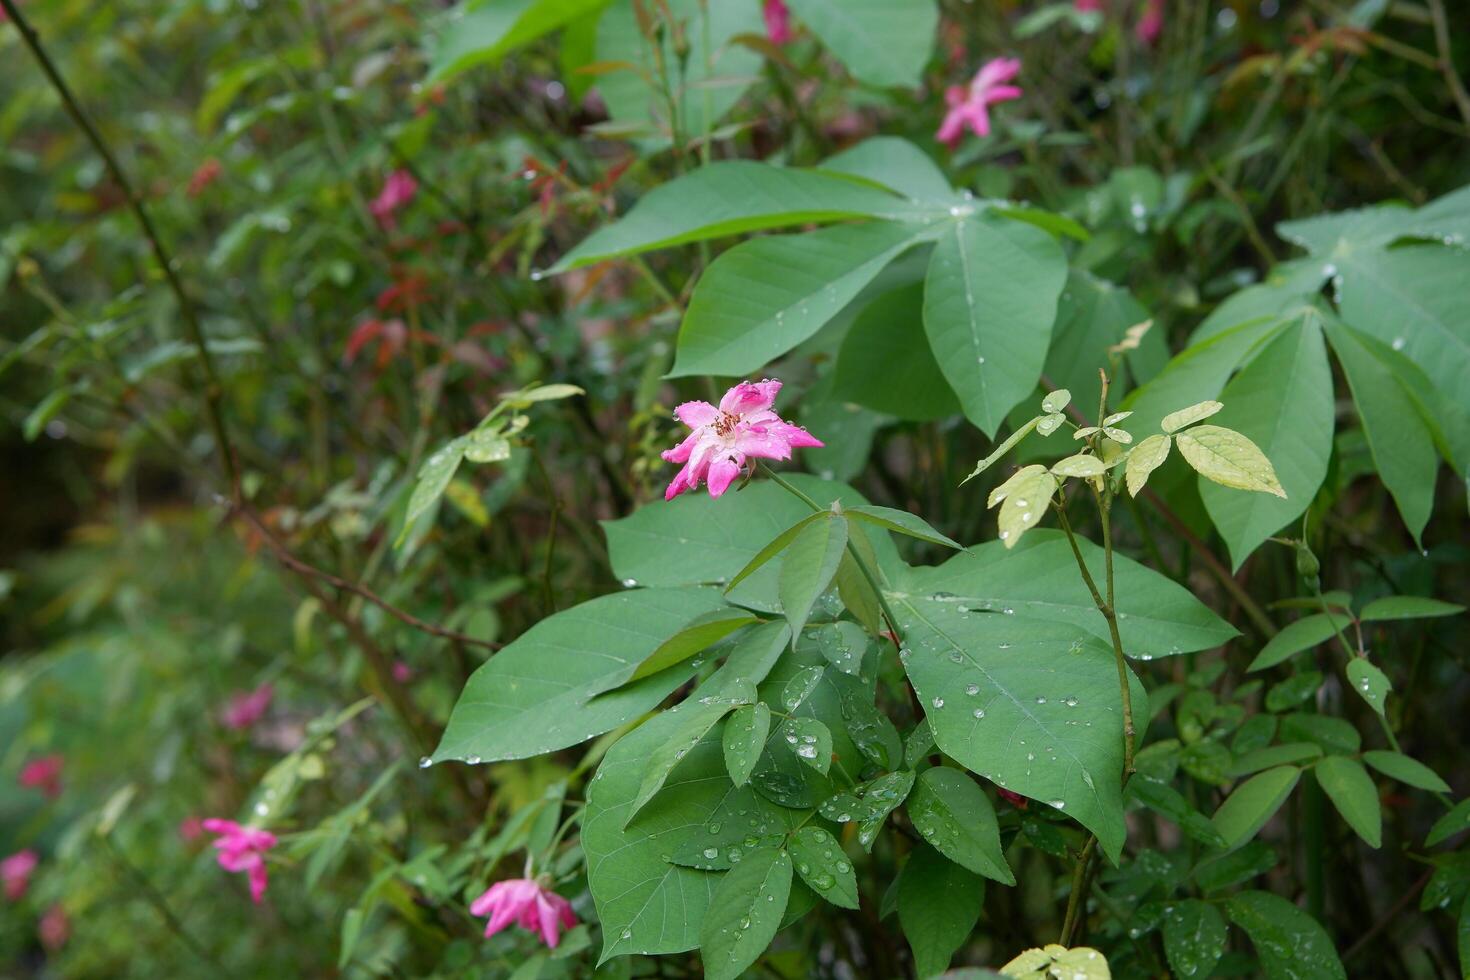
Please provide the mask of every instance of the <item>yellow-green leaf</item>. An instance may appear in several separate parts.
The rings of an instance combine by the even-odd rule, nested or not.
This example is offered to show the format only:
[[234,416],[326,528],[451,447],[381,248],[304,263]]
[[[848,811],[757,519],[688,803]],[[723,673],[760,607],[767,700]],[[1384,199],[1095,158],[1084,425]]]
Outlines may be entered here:
[[1008,549],[1014,546],[1026,530],[1036,525],[1044,514],[1057,487],[1056,477],[1038,466],[1040,471],[1013,485],[1001,505],[998,520],[1000,539]]
[[1166,460],[1172,443],[1171,436],[1156,434],[1146,438],[1131,450],[1127,457],[1125,476],[1130,495],[1136,497],[1144,487],[1151,473]]
[[1203,476],[1216,483],[1238,489],[1270,493],[1280,497],[1287,497],[1270,461],[1253,441],[1235,431],[1212,425],[1202,425],[1175,436],[1180,451],[1188,462]]
[[1081,453],[1063,459],[1052,465],[1051,472],[1056,475],[1066,477],[1090,477],[1102,475],[1108,469],[1098,457],[1085,453]]
[[1166,433],[1173,433],[1183,428],[1216,414],[1223,408],[1223,404],[1213,400],[1206,400],[1167,415],[1161,420],[1161,428]]

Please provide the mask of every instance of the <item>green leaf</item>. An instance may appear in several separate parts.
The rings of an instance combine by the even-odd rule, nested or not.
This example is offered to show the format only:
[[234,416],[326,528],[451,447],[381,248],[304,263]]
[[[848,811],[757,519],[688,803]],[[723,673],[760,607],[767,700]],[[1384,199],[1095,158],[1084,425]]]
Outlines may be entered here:
[[1313,741],[1329,754],[1356,754],[1361,746],[1361,737],[1352,724],[1340,718],[1305,712],[1297,712],[1283,717],[1280,726],[1280,736],[1283,741]]
[[837,840],[826,830],[818,826],[807,825],[791,835],[788,845],[797,872],[805,883],[826,900],[837,906],[855,910],[859,908],[859,897],[854,869]]
[[1419,399],[1428,392],[1414,392],[1390,361],[1398,355],[1355,330],[1329,322],[1328,336],[1349,384],[1368,446],[1378,473],[1394,499],[1402,519],[1417,542],[1432,512],[1435,480],[1440,463],[1430,424],[1425,419]]
[[922,518],[906,511],[874,505],[861,505],[844,511],[848,516],[910,537],[962,551],[964,547],[949,537],[938,532]]
[[844,65],[860,82],[879,87],[917,87],[920,83],[920,74],[932,55],[939,15],[937,2],[931,0],[789,0],[791,10]]
[[1059,296],[1066,279],[1066,258],[1053,238],[1037,228],[985,213],[955,223],[941,238],[931,258],[925,286],[924,328],[941,370],[960,399],[966,416],[990,437],[994,435],[1010,410],[1033,391],[1045,362]]
[[1226,848],[1232,850],[1249,841],[1279,809],[1295,787],[1300,777],[1300,770],[1293,766],[1281,766],[1257,774],[1235,788],[1214,814],[1212,821],[1226,843]]
[[584,389],[575,384],[555,384],[537,385],[501,396],[501,400],[517,407],[525,407],[531,404],[548,401],[562,400],[587,394]]
[[1258,965],[1269,980],[1345,980],[1346,973],[1328,934],[1315,919],[1292,903],[1272,893],[1260,891],[1246,891],[1227,897],[1225,906],[1231,920],[1248,934],[1256,950]]
[[1336,634],[1338,628],[1347,628],[1351,623],[1350,615],[1319,613],[1304,617],[1289,624],[1268,641],[1248,667],[1248,671],[1257,671],[1266,669],[1281,663],[1300,652],[1328,641]]
[[793,870],[791,857],[783,850],[760,848],[749,853],[724,876],[716,888],[700,934],[701,955],[708,980],[735,980],[760,957],[776,934],[785,911],[791,888]]
[[819,165],[820,169],[848,174],[885,185],[894,191],[912,199],[948,202],[956,197],[945,174],[928,155],[913,144],[901,138],[889,136],[874,136],[829,158]]
[[669,376],[708,375],[742,375],[754,372],[812,336],[842,310],[895,258],[927,237],[924,227],[889,221],[837,225],[804,234],[757,238],[738,245],[719,256],[698,281],[679,332],[677,358]]
[[968,775],[954,768],[937,766],[920,773],[906,806],[911,822],[928,843],[952,861],[973,872],[1009,885],[1015,885],[1015,878],[1004,857],[994,810],[990,800]]
[[457,471],[464,456],[467,443],[466,437],[459,437],[446,444],[426,459],[419,469],[414,487],[405,512],[404,522],[396,543],[401,545],[415,521],[425,512],[437,503]]
[[682,844],[734,846],[749,834],[784,833],[802,821],[806,812],[772,805],[747,787],[736,789],[725,777],[719,738],[712,733],[692,750],[666,781],[662,792],[625,830],[626,812],[637,794],[646,760],[681,721],[663,712],[619,740],[603,760],[590,784],[581,841],[586,857],[589,885],[604,935],[603,961],[617,955],[682,952],[698,946],[701,927],[719,877],[668,861]]
[[810,524],[827,516],[824,512],[815,512],[809,514],[779,534],[760,550],[727,584],[724,591],[729,592],[736,588],[747,578],[788,547],[793,540]]
[[795,671],[784,684],[782,692],[782,705],[789,711],[795,711],[805,703],[821,684],[826,672],[825,666],[814,665],[801,668]]
[[[970,770],[1010,790],[1057,807],[1097,835],[1106,855],[1116,858],[1124,838],[1121,789],[1122,727],[1117,670],[1111,649],[1074,627],[997,614],[973,613],[960,603],[922,599],[912,595],[893,595],[892,604],[908,649],[900,655],[941,750]],[[1146,695],[1136,679],[1130,677],[1135,705],[1146,705]]]
[[990,454],[977,462],[976,466],[965,478],[961,483],[967,483],[985,471],[1034,430],[1039,428],[1042,423],[1046,421],[1046,417],[1037,416],[1015,429],[1007,438],[994,448]]
[[1143,488],[1152,472],[1166,460],[1172,444],[1171,438],[1166,435],[1155,434],[1144,439],[1127,453],[1125,474],[1128,489],[1131,496],[1136,497]]
[[69,402],[74,392],[73,387],[62,387],[50,391],[27,415],[22,424],[23,438],[28,442],[34,442],[45,429],[47,425]]
[[749,161],[716,162],[651,190],[620,220],[592,234],[558,262],[551,272],[563,272],[607,259],[685,243],[761,230],[866,217],[899,219],[921,215],[915,207],[886,192],[838,175],[811,170],[790,169]]
[[[703,493],[681,495],[673,500],[648,504],[624,519],[603,522],[613,573],[626,585],[664,586],[729,582],[767,542],[813,512],[789,492],[769,481],[756,481],[737,493],[728,493],[716,501]],[[780,609],[776,593],[782,556],[729,592],[731,603],[772,613]],[[837,500],[845,507],[868,503],[860,494],[840,484],[793,472],[785,479],[822,504]],[[877,534],[872,543],[878,565],[886,569],[900,565],[894,545],[886,534]]]
[[439,25],[436,44],[430,60],[429,83],[442,82],[475,66],[491,63],[571,21],[605,6],[608,0],[496,0],[492,2],[470,0],[455,8]]
[[1345,756],[1332,755],[1324,758],[1316,764],[1313,770],[1322,788],[1344,819],[1370,847],[1377,848],[1381,845],[1382,815],[1377,788],[1361,763]]
[[1234,779],[1281,766],[1314,760],[1323,757],[1323,748],[1315,742],[1303,741],[1263,747],[1244,752],[1235,757],[1229,769],[1228,775]]
[[490,761],[526,758],[574,745],[630,721],[660,702],[689,676],[693,668],[683,664],[597,698],[600,694],[626,679],[653,651],[698,618],[723,606],[716,589],[640,589],[593,599],[542,620],[476,670],[463,689],[433,758]]
[[1225,842],[1210,820],[1192,807],[1184,797],[1166,782],[1145,776],[1141,772],[1129,782],[1127,792],[1145,806],[1173,822],[1190,837],[1211,848],[1223,847]]
[[762,702],[737,708],[725,725],[722,740],[723,752],[729,777],[737,787],[747,783],[765,745],[771,722],[771,712],[769,706]]
[[1345,673],[1349,684],[1369,706],[1381,716],[1385,715],[1385,700],[1393,685],[1383,672],[1364,657],[1353,657],[1346,666]]
[[[627,678],[627,682],[638,681],[684,661],[707,649],[715,643],[739,629],[758,621],[745,610],[722,608],[700,616],[663,643],[640,662]],[[605,690],[621,685],[624,681],[620,680]]]
[[1025,532],[1036,525],[1047,512],[1058,485],[1056,478],[1042,467],[1026,467],[1021,472],[1027,474],[1024,478],[1014,481],[1008,481],[1008,491],[1001,502],[997,520],[999,541],[1008,549],[1019,543]]
[[1470,975],[1470,894],[1467,894],[1466,899],[1462,902],[1457,922],[1457,942],[1460,967],[1463,975]]
[[1425,840],[1425,847],[1433,847],[1452,836],[1470,828],[1470,798],[1459,802],[1433,825]]
[[984,883],[982,878],[948,860],[931,848],[920,845],[914,847],[898,881],[898,917],[913,953],[915,970],[919,978],[931,977],[945,970],[955,952],[965,943],[978,920],[983,901]]
[[801,718],[792,717],[786,720],[781,727],[781,734],[791,752],[805,764],[825,775],[831,766],[833,742],[831,731],[818,719],[809,717]]
[[733,685],[730,693],[703,696],[677,705],[664,714],[678,718],[678,724],[667,733],[664,741],[649,755],[641,777],[637,794],[625,815],[625,827],[662,788],[672,771],[724,716],[737,707],[753,704],[757,698],[755,685],[747,680]]
[[1430,598],[1415,596],[1389,596],[1373,600],[1364,607],[1359,618],[1365,622],[1439,617],[1459,614],[1465,610],[1464,606]]
[[1167,910],[1163,921],[1162,932],[1166,957],[1176,975],[1182,977],[1209,977],[1225,951],[1228,929],[1223,917],[1215,905],[1195,899],[1184,899],[1172,903]]
[[781,567],[778,589],[783,611],[791,627],[793,639],[799,637],[815,601],[831,584],[845,551],[848,538],[847,521],[841,514],[828,514],[802,529],[788,547]]
[[923,284],[916,283],[885,292],[858,313],[842,342],[836,369],[835,391],[838,396],[879,412],[909,421],[933,421],[960,413],[959,401],[945,379],[926,340],[919,336],[923,306]]
[[1284,499],[1286,495],[1279,482],[1271,463],[1254,443],[1239,433],[1212,425],[1201,425],[1177,434],[1175,438],[1182,456],[1204,477],[1216,483],[1238,489],[1273,494]]
[[1294,675],[1274,685],[1268,693],[1264,703],[1268,711],[1276,712],[1285,711],[1312,697],[1321,685],[1323,677],[1320,671],[1308,670]]
[[1382,750],[1371,750],[1363,753],[1363,759],[1368,765],[1382,773],[1400,782],[1413,787],[1439,793],[1450,793],[1451,787],[1430,768],[1417,760],[1398,752]]
[[[1012,551],[995,541],[976,546],[936,567],[912,567],[897,578],[898,588],[907,594],[979,612],[998,612],[1017,621],[1038,620],[1078,625],[1104,641],[1110,641],[1109,628],[1077,571],[1076,561],[1062,532],[1039,528],[1028,533],[1026,540]],[[1120,554],[1114,555],[1114,570],[1120,633],[1127,655],[1147,659],[1217,647],[1239,634],[1180,584]],[[1103,550],[1084,538],[1077,543],[1096,582],[1105,580]]]
[[[1218,426],[1199,426],[1179,433],[1181,451],[1202,474],[1221,486],[1201,482],[1200,493],[1206,509],[1228,547],[1236,569],[1268,537],[1302,515],[1325,478],[1333,444],[1334,406],[1332,378],[1318,316],[1305,316],[1270,342],[1224,389]],[[1208,464],[1195,459],[1185,446],[1212,448],[1209,434],[1216,436]],[[1240,445],[1222,434],[1232,429],[1250,443]],[[1242,495],[1237,489],[1265,491]],[[1260,453],[1250,453],[1252,442]]]
[[1332,259],[1338,273],[1337,303],[1343,320],[1352,329],[1367,334],[1417,365],[1433,384],[1456,463],[1463,470],[1470,462],[1470,410],[1465,404],[1463,381],[1470,373],[1470,311],[1459,295],[1470,271],[1470,251],[1436,245],[1416,245],[1388,250],[1351,248],[1334,252]]

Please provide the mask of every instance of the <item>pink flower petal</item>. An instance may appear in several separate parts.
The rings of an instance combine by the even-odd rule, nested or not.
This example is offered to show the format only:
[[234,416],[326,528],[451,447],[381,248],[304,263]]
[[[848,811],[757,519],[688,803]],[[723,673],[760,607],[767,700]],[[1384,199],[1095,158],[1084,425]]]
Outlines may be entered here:
[[721,411],[733,415],[744,415],[752,412],[770,408],[782,386],[781,381],[767,379],[757,383],[741,382],[728,390],[721,400],[719,407]]
[[711,497],[717,498],[722,495],[741,471],[741,463],[729,457],[725,457],[716,461],[709,466],[708,486]]
[[675,415],[682,422],[692,428],[712,424],[719,416],[720,410],[704,401],[690,401],[681,404],[675,408]]

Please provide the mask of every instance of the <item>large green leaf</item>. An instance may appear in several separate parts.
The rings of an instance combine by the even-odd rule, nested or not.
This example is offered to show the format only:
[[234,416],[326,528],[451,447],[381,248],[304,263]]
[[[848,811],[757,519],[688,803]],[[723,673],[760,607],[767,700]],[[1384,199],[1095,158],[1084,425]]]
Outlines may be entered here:
[[[671,501],[650,503],[625,518],[603,522],[613,571],[626,585],[669,586],[729,582],[772,538],[812,513],[811,508],[771,481],[757,480],[743,489],[714,500],[704,493],[686,493]],[[771,613],[780,610],[776,589],[782,558],[778,556],[730,592],[730,602]],[[868,503],[865,498],[847,486],[801,474],[789,474],[785,478],[823,506],[837,499],[845,507]],[[897,552],[888,535],[871,528],[868,536],[882,569],[900,568]]]
[[[1000,542],[990,542],[953,557],[938,567],[910,567],[897,581],[897,587],[909,594],[970,609],[994,611],[1021,620],[1039,620],[1078,625],[1104,641],[1110,639],[1109,629],[1079,574],[1071,549],[1061,532],[1034,528],[1017,547],[1008,552]],[[1124,556],[1114,554],[1114,569],[1120,632],[1126,654],[1143,659],[1213,648],[1239,634],[1187,590],[1164,576]],[[1096,582],[1104,579],[1103,549],[1082,538],[1078,544]]]
[[634,590],[596,598],[542,620],[471,674],[453,710],[434,759],[493,761],[524,758],[571,746],[621,725],[652,708],[687,678],[694,668],[685,662],[610,693],[596,696],[626,679],[641,661],[697,618],[722,608],[722,599],[715,589],[674,588]]
[[738,376],[754,372],[809,338],[857,296],[896,256],[925,238],[923,226],[887,221],[838,225],[804,234],[758,238],[738,245],[719,256],[701,277],[691,299],[679,333],[677,357],[670,376],[701,375]]
[[605,7],[610,0],[467,0],[456,8],[440,23],[427,81],[433,83],[442,82],[475,66],[494,62],[509,53],[572,21]]
[[[665,783],[662,792],[625,828],[628,811],[637,795],[646,761],[681,722],[667,713],[656,716],[617,742],[607,754],[589,786],[587,808],[581,836],[590,887],[604,935],[603,961],[615,955],[681,952],[697,947],[703,921],[719,876],[670,863],[669,857],[684,844],[702,849],[742,841],[748,835],[781,835],[803,820],[804,812],[771,805],[747,787],[737,789],[725,778],[718,728],[687,754]],[[754,822],[735,826],[735,814]]]
[[955,768],[936,766],[920,774],[906,804],[910,820],[927,842],[951,860],[973,872],[1010,885],[1015,885],[1015,879],[1005,859],[1001,845],[997,820],[990,800],[968,775]]
[[928,421],[959,414],[960,404],[933,355],[923,325],[924,290],[922,284],[915,284],[888,292],[871,303],[855,318],[843,341],[836,368],[836,395],[874,410],[907,420]]
[[[700,137],[737,103],[761,71],[762,58],[755,50],[733,41],[738,35],[762,33],[763,27],[758,6],[740,3],[708,3],[701,0],[669,0],[649,9],[655,18],[664,21],[655,29],[663,50],[657,53],[653,40],[643,34],[633,2],[616,2],[598,19],[595,45],[596,61],[609,69],[598,75],[596,86],[614,122],[643,129],[651,144],[664,144],[676,133],[686,141]],[[674,24],[690,48],[685,59],[676,50]],[[670,118],[669,98],[677,103],[677,127]],[[658,15],[665,8],[673,23]],[[659,77],[660,65],[668,76]]]
[[1226,909],[1231,919],[1249,935],[1256,950],[1258,965],[1269,980],[1336,980],[1347,975],[1328,934],[1315,919],[1292,903],[1272,893],[1260,891],[1246,891],[1230,896],[1226,901]]
[[1279,334],[1226,386],[1220,398],[1225,407],[1213,420],[1252,439],[1272,463],[1286,496],[1230,489],[1200,477],[1200,494],[1210,516],[1228,547],[1236,569],[1261,543],[1304,512],[1324,480],[1333,443],[1334,409],[1332,377],[1322,336],[1321,316],[1312,310]]
[[779,928],[791,890],[793,867],[790,855],[784,850],[767,847],[753,850],[724,875],[716,889],[701,930],[701,952],[707,980],[735,980],[765,952]]
[[899,922],[914,954],[915,973],[922,979],[945,971],[952,956],[968,938],[978,919],[983,902],[984,879],[950,861],[931,848],[920,845],[914,848],[900,875],[897,898]]
[[1418,542],[1431,513],[1439,461],[1429,421],[1425,417],[1419,395],[1405,383],[1403,365],[1396,371],[1392,359],[1400,356],[1371,338],[1338,323],[1328,323],[1327,335],[1349,384],[1367,442],[1380,477],[1388,489],[1408,530]]
[[794,637],[799,637],[816,600],[830,586],[845,553],[848,540],[847,519],[839,514],[829,514],[805,526],[797,535],[785,552],[778,580],[778,596]]
[[700,240],[765,229],[866,217],[898,219],[923,217],[923,210],[879,188],[838,175],[812,170],[789,169],[751,161],[717,162],[650,190],[622,219],[593,233],[557,263],[552,272],[578,268],[601,260]]
[[858,80],[877,86],[918,87],[921,73],[932,54],[939,14],[936,0],[788,0],[792,11],[843,63]]
[[1233,850],[1248,842],[1280,808],[1295,787],[1300,777],[1300,770],[1292,766],[1281,766],[1259,773],[1237,786],[1217,810],[1212,819],[1218,832],[1225,840],[1227,850]]
[[823,161],[820,165],[821,169],[845,173],[880,183],[909,198],[947,203],[957,198],[946,176],[930,157],[912,143],[897,137],[877,136],[868,139]]
[[680,720],[661,744],[649,754],[640,781],[638,793],[627,813],[627,821],[631,821],[664,787],[669,776],[691,750],[708,735],[710,731],[724,716],[737,707],[756,703],[756,689],[754,684],[746,680],[730,685],[730,693],[710,694],[676,705],[664,713]]
[[1337,301],[1345,323],[1402,353],[1428,376],[1438,391],[1437,408],[1445,413],[1445,429],[1457,465],[1463,470],[1470,465],[1470,406],[1464,396],[1463,381],[1470,373],[1470,308],[1462,301],[1463,285],[1470,277],[1470,250],[1424,245],[1383,251],[1354,249],[1332,255],[1341,280]]
[[[1125,835],[1121,792],[1123,725],[1117,669],[1111,649],[1079,628],[990,612],[973,612],[962,603],[903,595],[891,598],[905,644],[901,657],[941,750],[971,770],[1004,787],[1061,809],[1097,835],[1106,855],[1116,861]],[[1147,701],[1142,685],[1129,674],[1137,723],[1142,724]]]
[[1029,225],[984,212],[954,223],[940,238],[932,256],[925,284],[924,327],[939,366],[959,397],[967,417],[988,435],[993,436],[1011,409],[1033,391],[1045,361],[1059,297],[1067,274],[1065,254],[1049,234]]

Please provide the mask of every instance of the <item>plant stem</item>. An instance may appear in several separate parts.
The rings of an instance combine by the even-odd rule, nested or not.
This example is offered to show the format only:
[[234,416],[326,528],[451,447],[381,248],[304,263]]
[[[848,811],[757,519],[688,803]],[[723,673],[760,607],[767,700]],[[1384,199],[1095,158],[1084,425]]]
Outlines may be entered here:
[[17,28],[24,43],[34,57],[70,116],[102,159],[112,178],[122,191],[147,240],[168,285],[176,300],[186,332],[197,353],[203,378],[202,389],[208,421],[214,437],[226,483],[232,497],[239,497],[238,473],[224,419],[222,404],[222,391],[196,310],[175,270],[175,265],[140,197],[108,145],[83,110],[43,46],[37,33],[21,13],[14,0],[0,0],[0,6]]

